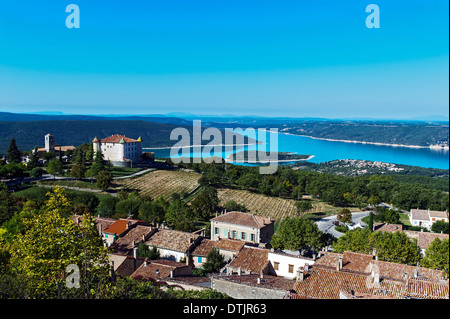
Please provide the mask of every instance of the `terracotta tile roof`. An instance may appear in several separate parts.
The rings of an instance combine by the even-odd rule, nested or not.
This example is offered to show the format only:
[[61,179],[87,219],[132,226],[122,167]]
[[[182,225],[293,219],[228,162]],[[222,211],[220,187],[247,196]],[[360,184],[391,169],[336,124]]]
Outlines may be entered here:
[[207,256],[214,246],[214,241],[210,240],[206,238],[202,238],[198,245],[193,249],[192,254],[192,255],[203,256]]
[[433,299],[449,299],[449,284],[447,283],[434,282],[423,280],[410,278],[407,282],[405,292],[405,296],[410,298]]
[[431,220],[429,219],[433,217],[436,218],[447,218],[448,220],[448,212],[446,211],[435,211],[431,210],[415,209],[411,209],[410,213],[412,217],[412,219],[421,220]]
[[338,253],[329,252],[325,252],[321,251],[321,257],[320,257],[315,261],[315,265],[317,265],[321,266],[335,269],[341,256],[343,259],[343,255]]
[[[214,279],[224,280],[245,285],[260,287],[271,289],[288,291],[293,289],[295,282],[294,280],[282,277],[271,275],[265,275],[261,279],[259,274],[247,274],[243,275],[234,275],[218,276],[214,276]],[[258,283],[258,278],[260,278],[260,283]]]
[[269,250],[260,248],[252,247],[248,247],[244,246],[235,257],[229,265],[229,267],[236,270],[240,268],[243,271],[249,273],[258,274],[266,268],[268,263],[269,263],[268,258],[268,254]]
[[214,242],[214,246],[222,250],[226,250],[236,252],[240,251],[247,243],[245,241],[230,239],[224,238],[220,238],[220,239]]
[[428,210],[415,209],[411,209],[410,215],[411,214],[413,220],[424,220],[428,221],[429,219],[429,217]]
[[425,232],[419,232],[418,239],[418,247],[422,249],[427,249],[430,244],[438,237],[441,241],[445,239],[449,240],[449,234],[444,234]]
[[262,228],[266,225],[275,222],[268,218],[263,217],[259,216],[249,213],[238,212],[232,211],[234,212],[229,212],[218,216],[211,219],[211,221],[221,222],[226,223],[245,226],[257,228]]
[[363,295],[380,297],[385,298],[400,298],[402,294],[403,283],[395,281],[384,280],[377,284],[374,284],[370,275],[361,274],[343,271],[339,271],[322,268],[317,268],[314,264],[306,273],[303,281],[297,280],[293,289],[297,293],[289,298],[295,299],[302,299],[306,298],[315,299],[340,299],[340,291],[353,291]]
[[211,240],[206,238],[202,238],[200,242],[194,249],[192,252],[193,255],[202,256],[207,256],[214,246],[220,250],[224,250],[236,252],[239,252],[243,246],[247,244],[245,241],[222,238],[215,240]]
[[343,262],[342,269],[350,271],[353,271],[361,273],[370,273],[370,265],[374,258],[372,255],[357,253],[345,251],[343,255]]
[[132,226],[138,223],[145,223],[147,222],[138,220],[130,219],[120,219],[111,224],[110,226],[103,230],[104,233],[120,235]]
[[117,134],[100,140],[100,143],[118,143],[123,139],[126,143],[137,142],[138,142],[137,140],[129,138],[123,135],[119,135]]
[[157,269],[159,272],[159,278],[170,277],[170,272],[178,269],[191,268],[185,264],[173,261],[161,259],[157,260],[150,260],[142,264],[131,276],[134,279],[147,279],[154,280],[158,279],[158,275],[156,273]]
[[387,262],[378,260],[374,260],[374,265],[378,271],[381,278],[384,278],[398,280],[405,280],[405,278],[413,278],[417,273],[417,278],[422,279],[430,280],[438,282],[438,281],[443,279],[441,270],[438,270],[420,267],[407,265],[398,263]]
[[403,225],[399,224],[395,224],[379,223],[375,223],[373,229],[373,231],[383,231],[392,233],[398,231],[403,231]]
[[185,232],[166,229],[158,229],[145,243],[150,246],[155,246],[159,248],[182,252],[184,253],[188,251],[188,250],[196,239],[200,237],[200,235]]
[[[152,232],[156,230],[152,226],[137,225],[116,240],[109,248],[115,252],[124,254],[128,254],[132,253],[133,248],[143,241],[143,235],[144,237],[144,243]],[[134,241],[134,246],[132,245]]]
[[[56,146],[55,145],[54,150],[59,152],[61,150],[63,152],[65,152],[69,150],[74,150],[76,149],[75,146]],[[39,148],[38,147],[37,152],[44,152],[46,151],[45,147],[41,148]]]

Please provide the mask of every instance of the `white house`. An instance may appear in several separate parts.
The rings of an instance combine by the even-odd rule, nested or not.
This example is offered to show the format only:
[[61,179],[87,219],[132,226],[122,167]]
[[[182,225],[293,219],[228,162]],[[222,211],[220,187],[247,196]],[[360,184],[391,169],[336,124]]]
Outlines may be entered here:
[[286,253],[281,251],[270,251],[268,254],[268,259],[272,267],[271,267],[270,271],[275,273],[275,275],[287,278],[293,278],[297,276],[297,269],[305,267],[306,264],[311,265],[315,264],[315,258],[310,258],[299,255],[295,255]]
[[412,226],[417,226],[426,228],[430,230],[432,226],[436,221],[440,220],[448,223],[448,211],[436,211],[417,209],[411,209],[409,214],[410,222]]
[[115,166],[130,166],[134,163],[139,163],[142,152],[142,139],[140,136],[137,140],[129,138],[123,135],[116,134],[106,138],[100,140],[96,137],[92,140],[94,152],[95,153],[100,150],[103,154],[104,160],[110,161]]
[[249,213],[237,212],[229,212],[211,219],[211,239],[216,240],[220,238],[238,239],[239,240],[256,243],[265,243],[269,242],[274,232],[274,220]]

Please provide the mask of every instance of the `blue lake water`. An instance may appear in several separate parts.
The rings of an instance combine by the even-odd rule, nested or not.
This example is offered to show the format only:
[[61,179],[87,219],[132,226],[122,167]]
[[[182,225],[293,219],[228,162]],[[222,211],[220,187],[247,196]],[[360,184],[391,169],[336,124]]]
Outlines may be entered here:
[[[351,143],[314,139],[307,137],[284,134],[277,134],[278,138],[278,152],[293,152],[299,154],[313,155],[314,157],[308,161],[318,163],[340,159],[353,159],[375,161],[398,164],[402,164],[430,168],[434,168],[449,169],[449,150],[438,150],[426,148],[419,148],[397,147],[390,146],[355,143]],[[247,150],[264,150],[263,145],[248,145],[250,146],[237,147],[232,151],[226,151],[225,147],[221,147],[219,153],[215,153],[211,152],[210,155],[225,157],[236,151]],[[147,149],[145,150],[155,152],[155,157],[170,157],[170,149]],[[273,136],[277,133],[270,133],[267,138],[268,144],[264,146],[269,150],[271,141],[274,141]],[[190,156],[197,157],[202,156],[201,152],[192,152],[192,149],[188,149]],[[207,145],[210,141],[202,141],[202,144]],[[219,151],[217,149],[212,151]],[[179,156],[181,156],[180,150]]]

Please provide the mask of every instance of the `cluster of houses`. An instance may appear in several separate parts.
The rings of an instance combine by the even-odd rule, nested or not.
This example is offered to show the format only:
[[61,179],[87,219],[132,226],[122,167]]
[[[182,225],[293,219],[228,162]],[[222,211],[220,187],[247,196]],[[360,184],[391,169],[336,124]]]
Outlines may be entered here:
[[[267,244],[274,232],[274,220],[242,212],[226,212],[211,219],[211,237],[205,237],[203,230],[192,233],[178,231],[152,225],[140,220],[126,219],[115,220],[110,218],[96,217],[99,234],[108,248],[115,275],[150,280],[182,289],[194,289],[199,290],[211,288],[237,299],[384,299],[411,298],[430,299],[449,299],[449,281],[443,277],[443,271],[420,267],[387,262],[378,260],[376,250],[371,255],[349,252],[341,254],[332,252],[327,249],[311,255],[271,249]],[[212,248],[216,248],[224,256],[227,263],[219,272],[208,276],[193,276],[193,270],[202,266]],[[410,232],[409,236],[417,238],[421,250],[426,250],[428,244],[436,237],[448,239],[448,235],[423,232]],[[161,259],[152,260],[138,256],[138,246],[143,243],[150,249],[157,248]],[[403,231],[398,225],[375,224],[374,231]],[[73,216],[74,221],[79,223],[81,216]]]

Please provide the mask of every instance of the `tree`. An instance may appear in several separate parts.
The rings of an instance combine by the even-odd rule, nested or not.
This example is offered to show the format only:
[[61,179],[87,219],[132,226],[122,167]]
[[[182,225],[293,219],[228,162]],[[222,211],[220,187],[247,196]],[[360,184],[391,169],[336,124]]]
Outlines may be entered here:
[[34,169],[35,168],[39,165],[39,157],[37,149],[37,146],[31,153],[29,158],[29,162],[27,164],[27,169],[30,170]]
[[369,204],[375,207],[376,206],[380,204],[381,203],[381,199],[377,196],[375,195],[371,195],[373,196],[370,196],[368,200],[368,204]]
[[228,211],[233,211],[246,212],[248,211],[244,204],[240,204],[234,201],[235,200],[230,200],[224,204],[224,208]]
[[115,217],[122,218],[134,218],[138,216],[139,208],[141,204],[141,200],[137,199],[130,198],[125,200],[119,201],[116,205],[115,209],[116,213]]
[[156,246],[152,246],[151,248],[143,242],[140,242],[138,246],[138,257],[147,258],[151,260],[161,259],[160,258],[160,254]]
[[190,207],[184,202],[180,200],[175,200],[170,203],[166,210],[165,219],[168,226],[176,230],[188,232],[192,231],[194,228],[193,219],[194,215]]
[[437,238],[428,246],[424,257],[421,261],[421,265],[426,268],[437,269],[443,270],[445,278],[448,278],[449,270],[449,240],[447,239],[439,240],[441,239]]
[[[64,216],[64,209],[71,205],[62,188],[56,187],[48,193],[49,197],[43,212],[24,222],[26,230],[23,234],[18,234],[11,247],[10,252],[11,256],[10,261],[12,268],[30,285],[33,298],[55,298],[66,297],[85,298],[104,297],[110,281],[109,270],[108,252],[98,235],[93,217],[89,215],[84,215],[79,226],[70,219]],[[68,265],[76,265],[80,271],[80,289],[67,289],[66,284],[66,270]]]
[[102,171],[98,173],[96,177],[96,183],[99,188],[103,191],[106,191],[110,186],[113,180],[113,177],[111,173],[106,171]]
[[38,178],[42,177],[42,176],[44,172],[44,170],[42,168],[38,167],[34,167],[30,172],[30,177],[34,178]]
[[151,223],[162,223],[165,219],[166,211],[168,204],[163,197],[158,197],[152,201],[144,201],[139,208],[138,215],[139,219],[147,221]]
[[48,173],[54,176],[55,179],[57,175],[65,173],[62,165],[60,161],[56,159],[49,161],[46,171],[47,170]]
[[371,231],[373,231],[374,223],[374,215],[372,211],[369,213],[368,228]]
[[214,246],[208,254],[206,260],[206,262],[202,264],[202,267],[205,273],[208,273],[219,272],[221,268],[225,266],[226,262],[224,256],[220,253],[218,248]]
[[14,138],[11,138],[9,147],[7,153],[6,159],[8,163],[13,163],[18,164],[16,163],[21,163],[21,155],[22,155],[16,144],[16,142]]
[[311,220],[304,217],[299,217],[295,218],[289,218],[283,221],[278,231],[272,236],[271,245],[276,249],[303,250],[305,249],[310,250],[318,250],[324,246],[323,239],[323,233],[318,228],[316,224]]
[[216,211],[219,203],[219,201],[217,193],[217,189],[213,187],[206,187],[191,201],[191,206],[193,210],[199,219],[204,220],[209,219],[212,213]]
[[350,223],[352,220],[352,216],[350,210],[346,208],[344,208],[339,212],[337,216],[337,220],[345,224],[348,223]]
[[447,222],[441,221],[443,220],[438,220],[432,225],[431,230],[435,233],[441,233],[441,232],[445,234],[449,234],[449,223]]
[[301,200],[303,201],[298,201],[295,203],[296,209],[297,207],[297,212],[304,213],[312,209],[312,205],[311,202],[306,200]]
[[72,167],[70,171],[69,175],[74,177],[78,180],[83,178],[85,175],[85,170],[79,163],[75,163]]
[[95,152],[95,156],[94,161],[92,165],[88,171],[89,172],[88,176],[93,177],[97,176],[100,172],[106,170],[106,168],[104,162],[103,155],[100,149]]
[[97,208],[97,212],[100,216],[104,217],[108,217],[110,218],[114,216],[115,214],[115,207],[119,200],[118,198],[111,196],[109,196],[100,201],[100,203]]

